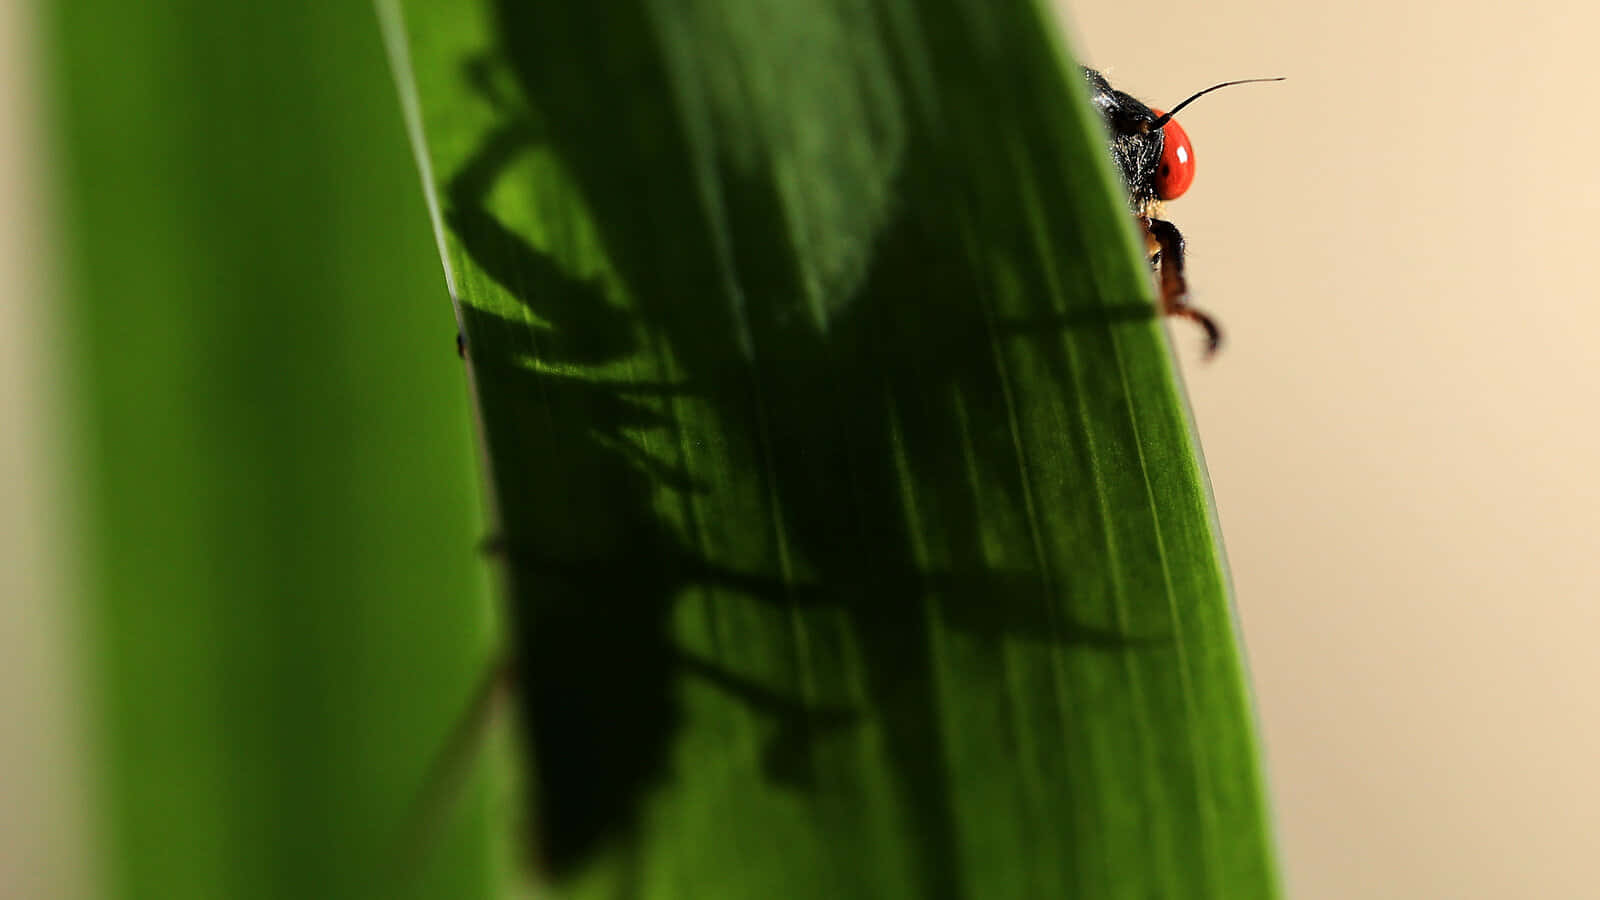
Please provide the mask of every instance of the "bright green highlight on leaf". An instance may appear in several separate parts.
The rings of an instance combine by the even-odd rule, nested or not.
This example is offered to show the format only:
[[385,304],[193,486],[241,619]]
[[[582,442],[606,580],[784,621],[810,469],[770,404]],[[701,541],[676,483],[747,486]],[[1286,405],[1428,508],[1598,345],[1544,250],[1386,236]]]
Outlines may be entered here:
[[500,517],[529,763],[530,861],[555,895],[576,897],[1245,898],[1277,895],[1252,725],[1205,486],[1125,203],[1110,171],[1103,133],[1041,10],[1027,0],[651,0],[589,4],[404,0],[415,90],[475,374]]

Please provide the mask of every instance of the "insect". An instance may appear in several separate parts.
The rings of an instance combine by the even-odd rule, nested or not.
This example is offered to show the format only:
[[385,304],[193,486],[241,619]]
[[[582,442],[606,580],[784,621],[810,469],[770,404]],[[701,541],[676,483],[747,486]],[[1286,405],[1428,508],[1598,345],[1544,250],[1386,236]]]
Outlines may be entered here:
[[1185,240],[1175,225],[1163,218],[1165,202],[1185,194],[1194,179],[1195,169],[1193,147],[1187,134],[1172,116],[1201,96],[1224,87],[1240,84],[1284,80],[1280,78],[1246,79],[1221,83],[1197,92],[1167,112],[1150,107],[1128,94],[1113,88],[1101,73],[1083,66],[1094,106],[1100,111],[1110,132],[1110,152],[1128,190],[1130,207],[1145,236],[1150,257],[1159,274],[1162,313],[1192,320],[1205,331],[1207,358],[1221,347],[1221,330],[1207,313],[1190,305],[1184,270]]

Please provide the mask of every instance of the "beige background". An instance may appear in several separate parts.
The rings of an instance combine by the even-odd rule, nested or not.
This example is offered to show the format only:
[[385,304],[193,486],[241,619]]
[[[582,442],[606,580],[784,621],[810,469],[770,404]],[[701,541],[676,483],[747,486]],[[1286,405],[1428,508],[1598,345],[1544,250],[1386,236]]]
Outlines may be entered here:
[[[1231,340],[1219,361],[1199,366],[1194,329],[1174,328],[1215,484],[1260,703],[1291,894],[1301,899],[1600,897],[1592,862],[1600,835],[1600,566],[1593,557],[1600,528],[1600,373],[1593,364],[1599,339],[1600,132],[1595,7],[1546,1],[1493,8],[1438,0],[1294,6],[1255,0],[1199,4],[1064,0],[1084,60],[1107,70],[1117,85],[1162,106],[1221,79],[1284,73],[1288,83],[1237,88],[1203,100],[1182,117],[1197,149],[1198,182],[1170,211],[1189,237],[1198,302],[1222,318]],[[42,674],[63,671],[50,649],[64,628],[33,601],[54,577],[40,559],[60,503],[41,474],[53,454],[34,414],[49,409],[37,240],[30,236],[33,172],[16,154],[27,145],[24,63],[12,31],[0,30],[0,302],[0,612],[7,624],[0,651]],[[0,883],[52,870],[45,852],[74,819],[43,815],[63,784],[59,686],[42,675],[1,681],[0,767],[57,776],[56,788],[10,780],[0,818]],[[19,18],[16,0],[0,0],[0,27]]]
[[1214,364],[1199,365],[1194,329],[1174,326],[1219,505],[1260,706],[1291,895],[1306,900],[1330,898],[1600,898],[1600,560],[1600,296],[1600,120],[1600,15],[1593,4],[1414,2],[1293,3],[1060,0],[1084,61],[1108,69],[1118,87],[1166,107],[1199,88],[1234,77],[1289,75],[1283,84],[1234,87],[1203,99],[1182,115],[1199,163],[1195,187],[1168,210],[1189,238],[1197,302],[1223,320],[1231,341]]
[[55,364],[61,336],[48,313],[51,299],[42,174],[44,170],[34,46],[29,34],[36,13],[25,0],[0,0],[0,897],[39,898],[89,896],[95,878],[83,863],[90,858],[80,760],[82,727],[69,654],[72,628],[63,599],[69,595],[67,496],[63,476],[71,466],[63,457],[67,424],[62,415],[62,369]]

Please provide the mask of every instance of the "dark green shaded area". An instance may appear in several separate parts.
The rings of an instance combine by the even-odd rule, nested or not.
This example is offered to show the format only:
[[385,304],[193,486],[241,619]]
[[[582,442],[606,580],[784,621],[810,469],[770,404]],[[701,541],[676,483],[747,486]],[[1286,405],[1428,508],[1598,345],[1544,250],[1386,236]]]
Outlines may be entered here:
[[1024,0],[643,0],[588,4],[409,2],[405,4],[421,102],[452,245],[502,517],[530,765],[531,854],[541,878],[561,897],[1268,897],[1276,894],[1250,714],[1201,473],[1125,205],[1110,173],[1103,134],[1037,7]]
[[[71,243],[71,310],[86,466],[83,517],[92,541],[86,621],[94,639],[97,742],[109,882],[116,896],[162,898],[372,897],[402,894],[379,885],[396,863],[386,857],[424,773],[489,655],[470,414],[437,263],[371,8],[362,4],[166,2],[136,7],[103,0],[65,0],[50,9],[66,234]],[[440,834],[419,897],[486,897],[491,883],[480,789]]]

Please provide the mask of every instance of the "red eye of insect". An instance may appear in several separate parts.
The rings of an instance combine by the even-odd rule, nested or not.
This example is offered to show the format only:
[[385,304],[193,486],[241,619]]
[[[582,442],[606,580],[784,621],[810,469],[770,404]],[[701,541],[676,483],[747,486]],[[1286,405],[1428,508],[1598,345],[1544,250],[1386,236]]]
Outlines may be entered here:
[[[1161,127],[1164,134],[1164,148],[1154,179],[1154,189],[1161,201],[1174,199],[1185,193],[1192,183],[1195,175],[1194,153],[1189,137],[1175,119],[1170,119]],[[1157,118],[1164,115],[1164,111],[1152,109]]]

